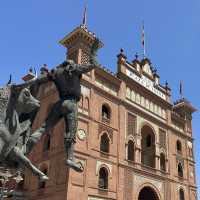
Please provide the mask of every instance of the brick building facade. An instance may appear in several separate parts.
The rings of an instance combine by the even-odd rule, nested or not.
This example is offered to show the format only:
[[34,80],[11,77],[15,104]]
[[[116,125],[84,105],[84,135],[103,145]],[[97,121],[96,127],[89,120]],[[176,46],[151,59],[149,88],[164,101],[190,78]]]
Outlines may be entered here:
[[[193,153],[192,124],[191,126],[192,114],[195,109],[187,100],[183,98],[173,104],[170,99],[170,89],[167,84],[162,86],[159,81],[159,76],[156,71],[151,65],[150,60],[146,58],[140,60],[136,57],[132,62],[128,62],[126,57],[121,49],[117,62],[117,73],[115,74],[103,67],[95,69],[82,77],[82,97],[79,103],[79,119],[75,152],[76,159],[84,165],[84,173],[78,173],[72,170],[68,170],[64,163],[65,156],[63,142],[64,121],[60,121],[51,131],[51,136],[45,134],[35,147],[29,158],[49,176],[50,180],[42,184],[30,172],[26,170],[24,185],[24,189],[28,195],[30,200],[133,200],[197,200],[197,191],[195,179],[195,163]],[[67,49],[67,58],[73,59],[78,63],[88,63],[88,54],[94,35],[84,26],[79,26],[59,42]],[[39,127],[46,117],[52,105],[58,98],[54,84],[50,82],[41,86],[38,92],[38,97],[41,101],[41,108],[36,117],[33,128]]]

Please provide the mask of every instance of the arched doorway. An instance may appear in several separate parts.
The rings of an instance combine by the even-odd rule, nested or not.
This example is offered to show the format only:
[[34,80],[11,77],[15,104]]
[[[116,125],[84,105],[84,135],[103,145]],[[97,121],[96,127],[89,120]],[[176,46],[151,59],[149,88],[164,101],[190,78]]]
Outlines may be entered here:
[[138,200],[159,200],[159,198],[157,194],[154,189],[153,189],[150,187],[145,187],[140,191],[139,195]]

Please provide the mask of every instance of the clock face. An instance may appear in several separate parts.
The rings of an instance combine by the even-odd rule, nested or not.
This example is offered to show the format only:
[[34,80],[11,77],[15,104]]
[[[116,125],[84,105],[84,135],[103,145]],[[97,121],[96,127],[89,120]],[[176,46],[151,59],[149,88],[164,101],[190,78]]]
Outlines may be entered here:
[[84,141],[86,137],[86,133],[83,129],[79,129],[78,132],[77,136],[78,136],[79,139],[83,141],[83,139]]

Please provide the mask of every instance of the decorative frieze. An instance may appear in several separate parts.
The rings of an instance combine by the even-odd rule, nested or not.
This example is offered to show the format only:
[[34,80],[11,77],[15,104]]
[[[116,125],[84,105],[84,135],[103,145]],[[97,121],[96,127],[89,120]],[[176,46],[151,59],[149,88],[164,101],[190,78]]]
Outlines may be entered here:
[[107,92],[115,96],[117,96],[117,90],[114,85],[115,84],[113,84],[101,79],[96,79],[95,82],[97,86],[98,86]]
[[160,107],[160,106],[143,96],[133,90],[131,90],[128,86],[126,89],[126,98],[131,101],[150,111],[163,118],[166,119],[166,110]]

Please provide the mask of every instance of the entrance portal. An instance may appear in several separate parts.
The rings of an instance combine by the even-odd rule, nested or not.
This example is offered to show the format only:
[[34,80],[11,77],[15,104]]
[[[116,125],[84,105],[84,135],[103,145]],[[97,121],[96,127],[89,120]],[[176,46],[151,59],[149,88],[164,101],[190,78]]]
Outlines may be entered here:
[[139,195],[138,200],[159,200],[159,198],[155,191],[150,187],[145,187],[140,191]]

